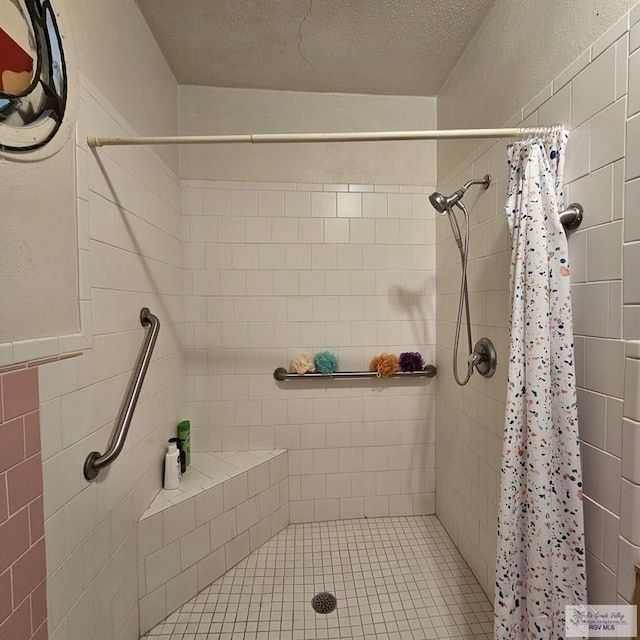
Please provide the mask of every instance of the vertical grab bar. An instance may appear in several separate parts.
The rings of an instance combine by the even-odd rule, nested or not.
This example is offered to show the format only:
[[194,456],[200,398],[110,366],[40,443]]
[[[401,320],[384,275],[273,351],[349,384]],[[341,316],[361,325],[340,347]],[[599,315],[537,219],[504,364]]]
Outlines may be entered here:
[[159,319],[145,307],[140,312],[141,325],[151,327],[146,335],[119,413],[117,418],[113,436],[108,449],[103,455],[96,451],[90,453],[84,462],[84,476],[89,481],[95,479],[101,470],[115,461],[122,451],[137,402],[151,358],[160,327]]

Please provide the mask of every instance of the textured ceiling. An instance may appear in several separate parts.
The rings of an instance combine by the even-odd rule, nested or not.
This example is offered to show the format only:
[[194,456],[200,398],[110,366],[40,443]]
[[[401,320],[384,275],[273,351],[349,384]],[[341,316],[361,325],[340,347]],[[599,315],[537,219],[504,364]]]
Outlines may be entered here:
[[310,91],[435,96],[492,4],[493,0],[136,0],[179,83],[225,87]]

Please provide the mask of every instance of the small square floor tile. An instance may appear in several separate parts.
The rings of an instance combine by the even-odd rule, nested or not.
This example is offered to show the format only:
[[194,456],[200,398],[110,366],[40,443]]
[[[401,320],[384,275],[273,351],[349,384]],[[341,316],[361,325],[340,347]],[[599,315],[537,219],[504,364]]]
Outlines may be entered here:
[[[492,638],[492,608],[473,575],[435,516],[410,516],[336,521],[291,525],[260,547],[144,636],[150,640],[272,640],[382,638],[425,640],[429,638]],[[313,595],[327,590],[337,597],[337,609],[326,615],[316,613],[311,606]]]

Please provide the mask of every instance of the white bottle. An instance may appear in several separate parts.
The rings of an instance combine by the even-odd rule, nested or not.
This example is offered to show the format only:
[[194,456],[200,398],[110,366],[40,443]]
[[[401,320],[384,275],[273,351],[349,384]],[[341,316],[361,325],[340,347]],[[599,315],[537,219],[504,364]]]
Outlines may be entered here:
[[164,475],[164,489],[176,489],[179,487],[181,480],[181,468],[180,455],[175,442],[169,442],[165,456]]

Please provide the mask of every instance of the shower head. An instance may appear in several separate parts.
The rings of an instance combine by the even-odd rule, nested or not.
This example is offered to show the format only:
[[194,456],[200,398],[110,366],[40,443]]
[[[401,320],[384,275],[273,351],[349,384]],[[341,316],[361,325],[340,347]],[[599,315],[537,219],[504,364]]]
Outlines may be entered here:
[[439,213],[444,214],[460,201],[466,190],[460,189],[447,197],[440,193],[436,192],[433,193],[428,197],[431,204]]
[[477,184],[482,185],[485,190],[488,188],[491,182],[491,176],[487,174],[481,179],[473,179],[469,181],[462,187],[449,196],[447,197],[440,193],[436,192],[432,193],[429,197],[429,201],[436,211],[442,214],[446,213],[455,205],[459,203],[469,187]]

